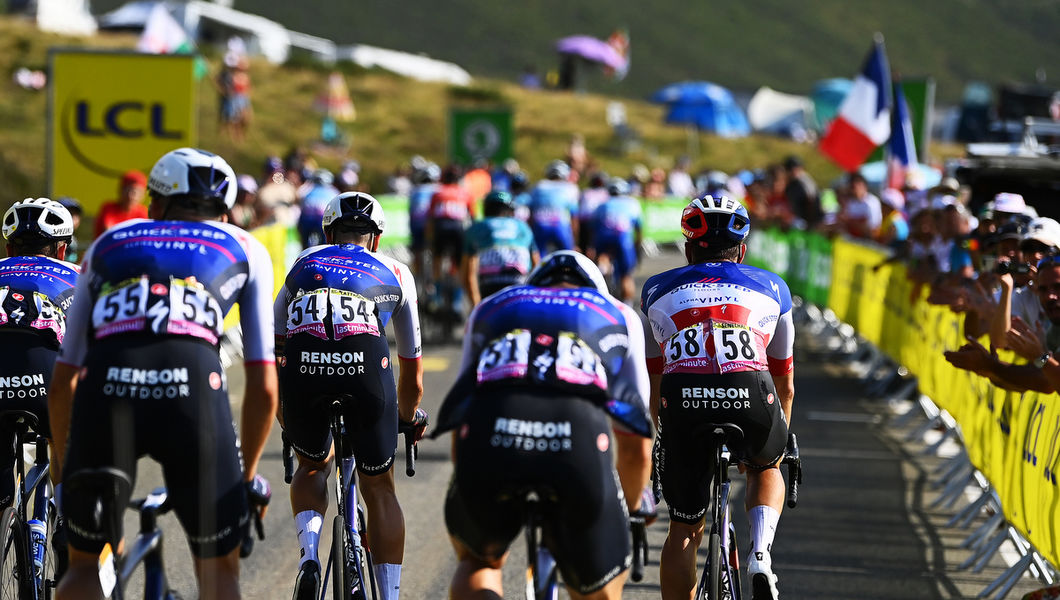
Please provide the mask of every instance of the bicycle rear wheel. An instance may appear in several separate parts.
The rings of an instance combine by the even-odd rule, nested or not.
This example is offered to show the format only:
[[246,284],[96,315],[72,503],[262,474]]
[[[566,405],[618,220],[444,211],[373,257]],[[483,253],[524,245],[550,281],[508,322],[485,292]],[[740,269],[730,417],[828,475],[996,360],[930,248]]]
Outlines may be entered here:
[[31,572],[32,568],[28,554],[28,547],[25,528],[13,507],[9,507],[0,514],[0,600],[16,600],[22,597],[32,597],[33,580]]
[[332,568],[332,587],[334,600],[351,600],[351,583],[348,570],[348,537],[344,521],[340,514],[333,519],[332,550],[331,554]]
[[356,555],[360,569],[361,582],[367,582],[367,585],[362,585],[359,597],[356,592],[354,597],[359,599],[370,600],[374,600],[380,596],[374,571],[370,548],[364,543],[367,527],[363,509],[359,504],[357,507],[357,527],[361,534],[361,544],[359,552],[355,550]]

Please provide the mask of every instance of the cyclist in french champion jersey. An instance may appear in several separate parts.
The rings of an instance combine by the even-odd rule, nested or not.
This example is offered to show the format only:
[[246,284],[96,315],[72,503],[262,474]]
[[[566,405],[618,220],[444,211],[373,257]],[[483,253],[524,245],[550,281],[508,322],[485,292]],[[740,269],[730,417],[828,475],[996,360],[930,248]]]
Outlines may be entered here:
[[487,194],[482,205],[485,218],[472,224],[465,234],[465,248],[462,268],[464,284],[473,306],[478,304],[482,299],[510,285],[521,284],[540,258],[534,243],[532,233],[528,225],[514,216],[516,206],[513,197],[507,192],[495,190]]
[[[7,410],[29,411],[37,418],[35,432],[51,439],[47,401],[47,390],[51,380],[54,363],[66,331],[65,315],[71,304],[79,268],[63,260],[74,229],[71,213],[59,203],[46,198],[28,198],[11,206],[4,215],[3,230],[8,258],[0,259],[0,357],[0,412]],[[12,475],[17,457],[13,442],[14,431],[0,431],[0,510],[12,504],[16,483]]]
[[577,185],[569,181],[570,173],[570,165],[560,160],[551,161],[545,171],[545,179],[537,183],[531,191],[530,204],[530,224],[534,233],[535,242],[540,252],[545,253],[557,250],[569,250],[575,247],[577,221],[572,218],[577,215],[579,194]]
[[[544,545],[552,552],[572,598],[619,598],[632,559],[627,505],[616,477],[608,416],[631,432],[629,438],[645,442],[652,436],[646,401],[649,388],[643,353],[643,328],[635,312],[607,294],[602,275],[589,259],[570,250],[547,255],[529,276],[526,285],[509,287],[485,299],[470,315],[460,376],[440,409],[439,425],[433,436],[453,429],[454,472],[445,505],[446,523],[459,560],[450,588],[450,598],[502,597],[501,572],[509,546],[524,525],[523,501],[531,491],[540,498]],[[631,483],[633,509],[638,507],[645,476]],[[648,464],[647,452],[642,452],[642,467]]]
[[777,599],[776,577],[771,568],[770,549],[785,497],[784,481],[776,463],[783,457],[794,394],[793,375],[794,328],[791,313],[791,295],[783,279],[772,273],[743,263],[750,224],[746,208],[729,197],[704,195],[692,201],[681,214],[688,265],[654,276],[645,283],[641,301],[656,343],[647,345],[653,387],[652,408],[659,424],[656,466],[672,523],[660,557],[661,586],[664,599],[690,598],[695,585],[695,555],[702,538],[709,499],[710,460],[700,452],[697,429],[706,423],[734,423],[744,430],[743,448],[730,448],[746,467],[748,479],[746,497],[752,544],[748,565],[754,600]]
[[[236,175],[221,157],[198,149],[182,148],[166,153],[153,167],[149,176],[150,218],[125,222],[107,231],[87,250],[73,303],[68,313],[67,331],[54,372],[49,401],[57,452],[52,461],[53,477],[65,480],[61,503],[68,526],[71,565],[58,590],[60,598],[100,597],[98,557],[106,541],[96,514],[98,499],[84,488],[76,492],[69,484],[80,470],[115,468],[135,481],[137,458],[148,454],[161,465],[170,500],[189,541],[202,598],[238,598],[239,551],[249,520],[250,503],[257,504],[268,484],[255,472],[277,408],[277,387],[272,334],[272,263],[264,247],[247,232],[225,221],[236,197]],[[244,348],[245,391],[239,441],[233,427],[226,378],[218,353],[225,315],[238,301]]]
[[[291,501],[301,549],[301,562],[296,580],[294,599],[318,599],[322,576],[318,554],[319,538],[328,504],[327,481],[334,460],[328,412],[332,399],[339,395],[351,396],[344,404],[344,416],[351,437],[343,445],[352,448],[360,474],[359,483],[367,508],[367,528],[373,556],[375,576],[384,600],[398,599],[405,533],[403,515],[396,496],[393,465],[396,452],[399,421],[426,426],[426,414],[418,407],[423,394],[420,338],[415,281],[407,266],[375,251],[386,225],[383,210],[376,198],[366,193],[346,192],[330,200],[322,219],[327,244],[309,248],[295,261],[274,304],[277,350],[280,372],[283,428],[300,462],[291,483]],[[393,365],[384,326],[393,322],[400,372],[396,387]]]

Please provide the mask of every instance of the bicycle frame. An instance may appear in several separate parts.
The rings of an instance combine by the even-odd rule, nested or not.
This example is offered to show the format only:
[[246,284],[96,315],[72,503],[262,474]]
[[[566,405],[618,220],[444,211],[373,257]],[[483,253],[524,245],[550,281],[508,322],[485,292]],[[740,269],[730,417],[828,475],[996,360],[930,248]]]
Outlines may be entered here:
[[[19,411],[9,411],[2,414],[15,425],[13,448],[16,452],[16,490],[13,500],[13,507],[20,521],[27,530],[28,555],[31,559],[33,555],[32,541],[27,524],[30,516],[27,512],[30,498],[34,498],[32,518],[52,526],[50,519],[51,514],[54,509],[51,504],[52,490],[48,476],[50,466],[47,439],[35,433],[36,419],[32,414]],[[55,587],[56,582],[43,581],[43,573],[38,575],[30,564],[34,581],[33,590],[34,598],[43,598],[49,595],[45,586]],[[24,444],[35,443],[35,456],[33,466],[26,473],[25,462],[21,456]],[[48,533],[49,537],[44,543],[48,543],[53,531],[49,529]]]
[[[711,523],[708,534],[708,554],[695,596],[697,600],[720,600],[727,597],[732,600],[740,600],[742,596],[735,538],[729,503],[731,481],[728,471],[733,464],[731,454],[726,446],[730,436],[725,427],[715,427],[712,433],[713,460],[715,467],[712,482]],[[716,589],[720,597],[714,598]],[[713,546],[717,537],[717,549]]]
[[525,496],[527,556],[528,562],[526,588],[526,600],[557,600],[559,591],[558,579],[555,561],[547,549],[539,544],[538,536],[540,527],[539,498],[536,492],[530,491]]
[[[359,528],[359,523],[363,523],[359,506],[356,483],[356,458],[351,454],[346,456],[344,444],[346,430],[340,398],[331,403],[331,418],[330,425],[332,433],[336,459],[336,504],[338,513],[344,524],[346,532],[349,537],[349,547],[345,547],[346,555],[341,557],[332,556],[329,562],[329,569],[337,560],[341,560],[343,572],[342,582],[346,582],[346,571],[352,564],[352,570],[366,597],[377,598],[378,592],[374,574],[371,569],[370,558],[362,560],[370,556],[370,550],[363,545],[362,534]],[[368,574],[364,573],[363,564],[368,564]],[[335,586],[340,584],[338,577],[335,577]]]

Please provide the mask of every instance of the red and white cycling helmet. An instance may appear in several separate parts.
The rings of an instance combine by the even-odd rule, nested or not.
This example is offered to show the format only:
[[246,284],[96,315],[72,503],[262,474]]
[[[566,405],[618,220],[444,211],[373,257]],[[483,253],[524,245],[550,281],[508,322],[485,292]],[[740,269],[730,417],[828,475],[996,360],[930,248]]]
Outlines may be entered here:
[[750,220],[746,208],[738,201],[723,195],[714,196],[707,194],[692,200],[683,211],[681,219],[682,232],[688,241],[697,243],[704,248],[719,249],[729,248],[743,243],[750,231]]

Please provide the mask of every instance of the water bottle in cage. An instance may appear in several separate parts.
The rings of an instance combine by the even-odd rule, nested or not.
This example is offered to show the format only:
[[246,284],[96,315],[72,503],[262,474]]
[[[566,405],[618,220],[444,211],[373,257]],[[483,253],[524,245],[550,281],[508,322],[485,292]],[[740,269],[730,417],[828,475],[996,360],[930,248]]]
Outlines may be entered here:
[[43,563],[46,550],[47,536],[47,525],[42,521],[35,519],[30,519],[28,523],[30,534],[32,557],[35,576],[39,578],[43,575]]

